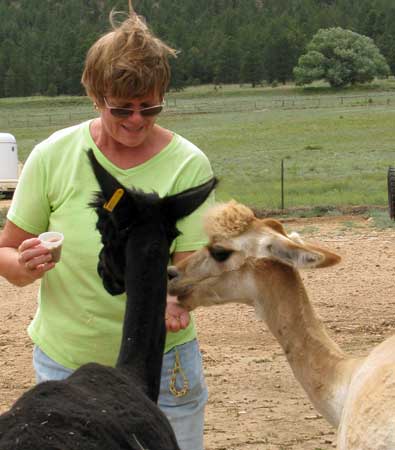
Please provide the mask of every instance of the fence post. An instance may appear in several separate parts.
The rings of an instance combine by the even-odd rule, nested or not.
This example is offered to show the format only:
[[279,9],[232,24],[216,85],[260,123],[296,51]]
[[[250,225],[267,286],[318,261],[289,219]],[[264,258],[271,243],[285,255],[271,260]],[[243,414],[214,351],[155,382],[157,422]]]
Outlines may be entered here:
[[281,162],[281,209],[283,212],[284,208],[284,159],[282,159]]

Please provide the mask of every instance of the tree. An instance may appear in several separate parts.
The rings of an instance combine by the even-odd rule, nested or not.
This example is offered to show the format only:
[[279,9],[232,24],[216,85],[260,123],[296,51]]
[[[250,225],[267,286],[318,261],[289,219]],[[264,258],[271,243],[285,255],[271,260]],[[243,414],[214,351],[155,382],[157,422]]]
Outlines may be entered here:
[[386,0],[381,0],[382,7],[378,10],[377,5],[366,5],[365,9],[360,21],[361,25],[361,32],[373,39],[386,59],[391,69],[392,73],[395,73],[395,32],[394,28],[395,20],[395,6],[392,1],[387,3]]
[[239,81],[240,71],[240,51],[238,43],[235,39],[228,37],[227,36],[219,47],[218,52],[218,57],[214,69],[214,80],[217,84],[220,83],[236,83]]
[[389,66],[372,39],[351,31],[336,27],[337,28],[320,29],[315,35],[307,47],[307,53],[300,57],[297,65],[294,69],[295,79],[298,85],[308,84],[317,79],[325,79],[333,87],[343,87],[350,84],[371,82],[375,76],[385,77],[390,74]]
[[17,96],[18,95],[18,91],[17,87],[18,85],[17,78],[14,71],[10,67],[5,74],[4,85],[4,95],[7,97]]
[[241,50],[240,82],[245,83],[250,83],[254,88],[257,84],[261,83],[264,78],[264,66],[262,46],[262,35],[259,34],[255,28],[251,26],[246,26],[242,31],[240,52]]
[[302,53],[303,46],[303,37],[297,28],[297,24],[288,16],[282,16],[279,18],[275,18],[268,27],[264,41],[263,58],[265,70],[265,78],[270,83],[276,80],[284,83],[293,78],[293,68],[297,63],[299,55]]
[[263,77],[263,65],[261,56],[259,52],[256,48],[252,48],[246,51],[243,55],[241,67],[241,71],[240,78],[242,82],[251,83],[252,87],[254,87],[262,81]]

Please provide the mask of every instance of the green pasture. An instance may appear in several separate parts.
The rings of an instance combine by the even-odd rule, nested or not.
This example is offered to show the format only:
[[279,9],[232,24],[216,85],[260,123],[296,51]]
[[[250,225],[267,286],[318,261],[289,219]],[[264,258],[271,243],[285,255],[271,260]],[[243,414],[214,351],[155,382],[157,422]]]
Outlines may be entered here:
[[[181,134],[195,143],[207,154],[220,181],[218,196],[221,200],[233,198],[258,208],[271,209],[304,207],[366,205],[387,206],[386,174],[388,166],[395,163],[395,83],[391,80],[385,84],[357,90],[330,91],[324,85],[306,89],[289,86],[274,88],[264,87],[256,88],[233,86],[219,87],[203,86],[167,95],[167,110],[159,117],[159,123]],[[17,140],[20,159],[24,161],[34,145],[56,130],[96,116],[91,103],[86,97],[59,97],[53,98],[34,97],[19,99],[0,99],[0,131],[12,133]],[[282,189],[282,164],[284,168]]]
[[254,206],[265,208],[279,208],[281,204],[281,160],[284,166],[284,199],[285,207],[328,205],[383,205],[387,203],[386,172],[388,165],[395,162],[394,130],[395,110],[367,110],[362,108],[349,111],[315,110],[246,112],[209,115],[187,116],[181,121],[177,118],[169,117],[162,120],[165,125],[190,138],[207,153],[213,164],[216,173],[221,180],[220,194],[225,198],[233,197]]

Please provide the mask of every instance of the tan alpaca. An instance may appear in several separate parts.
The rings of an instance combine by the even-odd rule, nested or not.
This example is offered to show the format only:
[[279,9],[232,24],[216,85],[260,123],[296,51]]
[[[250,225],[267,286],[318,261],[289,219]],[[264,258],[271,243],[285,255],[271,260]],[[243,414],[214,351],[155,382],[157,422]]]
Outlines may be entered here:
[[395,450],[395,337],[391,337],[376,347],[364,358],[355,358],[345,354],[328,335],[323,324],[314,312],[297,268],[322,268],[338,263],[341,257],[325,249],[305,243],[295,234],[287,235],[281,224],[273,219],[258,220],[249,208],[235,202],[216,206],[205,219],[205,227],[209,240],[209,245],[169,270],[169,293],[179,296],[179,301],[189,309],[231,302],[239,302],[253,305],[258,316],[263,319],[282,347],[295,376],[305,390],[317,410],[338,429],[338,450]]

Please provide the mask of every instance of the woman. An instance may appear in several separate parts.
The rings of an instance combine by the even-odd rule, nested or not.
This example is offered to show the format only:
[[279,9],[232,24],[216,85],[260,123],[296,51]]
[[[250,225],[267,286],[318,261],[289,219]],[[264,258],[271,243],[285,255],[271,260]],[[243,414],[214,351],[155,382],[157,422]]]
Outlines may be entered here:
[[[102,37],[90,48],[86,59],[82,82],[99,113],[97,118],[57,132],[35,147],[26,162],[0,239],[0,274],[16,286],[24,286],[41,278],[37,312],[28,330],[34,344],[33,362],[38,382],[66,377],[82,364],[93,361],[114,366],[119,348],[125,301],[125,295],[113,296],[106,294],[96,270],[101,237],[95,228],[96,219],[95,212],[87,206],[98,186],[85,153],[91,147],[99,162],[124,185],[157,192],[162,196],[175,193],[200,184],[212,177],[212,170],[206,157],[199,149],[182,137],[158,125],[156,120],[163,107],[164,94],[168,86],[170,74],[168,58],[175,56],[175,51],[156,38],[134,13],[121,24],[113,26],[113,30]],[[207,393],[193,320],[188,313],[176,304],[174,298],[169,298],[166,317],[168,331],[163,366],[159,404],[170,420],[182,450],[203,450],[203,422]],[[178,224],[181,234],[172,246],[172,261],[176,262],[205,244],[200,224],[201,213],[214,199],[210,198],[201,208]],[[60,231],[65,235],[60,263],[54,263],[48,250],[41,246],[37,235],[48,230]]]

